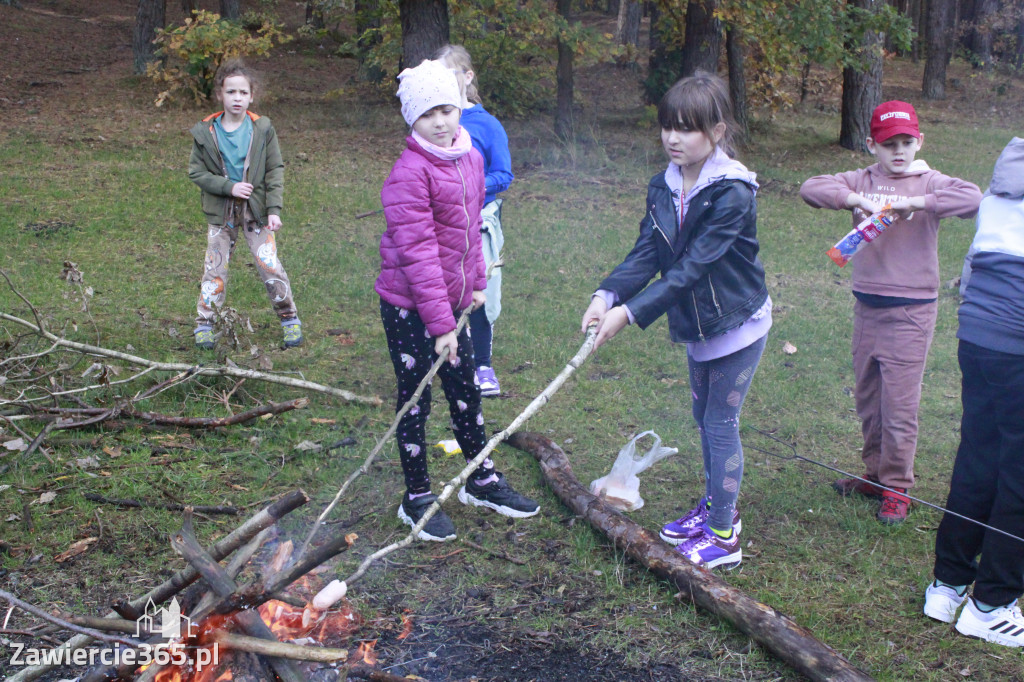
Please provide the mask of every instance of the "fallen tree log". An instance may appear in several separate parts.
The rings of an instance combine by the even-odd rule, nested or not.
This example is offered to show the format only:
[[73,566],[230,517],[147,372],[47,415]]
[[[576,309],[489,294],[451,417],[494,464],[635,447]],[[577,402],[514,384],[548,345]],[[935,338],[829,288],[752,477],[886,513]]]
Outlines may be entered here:
[[704,568],[693,565],[657,536],[629,519],[602,499],[596,497],[574,477],[571,466],[565,454],[553,441],[536,433],[520,432],[512,435],[507,441],[510,445],[533,455],[539,462],[546,481],[563,503],[612,540],[616,546],[660,577],[667,580],[699,606],[728,621],[763,646],[775,656],[812,680],[835,682],[852,682],[872,680],[870,676],[855,667],[835,650],[816,639],[811,632],[768,605],[758,602]]
[[[295,490],[263,509],[229,534],[214,544],[207,552],[218,562],[251,540],[260,532],[274,523],[288,513],[308,502],[309,498],[302,490]],[[173,575],[163,583],[124,606],[143,612],[150,598],[156,604],[160,604],[192,583],[199,577],[198,571],[191,565]],[[17,673],[8,677],[6,682],[29,682],[38,678],[58,666],[45,663],[24,668]],[[58,648],[65,648],[72,651],[87,646],[94,640],[86,635],[78,635],[66,641]],[[112,619],[120,617],[116,611],[112,611],[105,616]]]

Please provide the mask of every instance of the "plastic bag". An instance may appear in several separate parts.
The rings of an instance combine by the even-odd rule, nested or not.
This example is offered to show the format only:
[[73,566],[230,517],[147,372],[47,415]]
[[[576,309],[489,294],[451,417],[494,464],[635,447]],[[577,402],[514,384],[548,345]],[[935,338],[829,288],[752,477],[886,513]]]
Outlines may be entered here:
[[[661,438],[653,431],[646,431],[633,437],[620,451],[609,474],[590,483],[590,493],[606,500],[609,504],[623,511],[633,511],[639,509],[645,504],[639,493],[639,474],[661,459],[678,452],[678,448],[661,447]],[[643,456],[638,455],[636,442],[648,435],[653,438],[653,444]]]

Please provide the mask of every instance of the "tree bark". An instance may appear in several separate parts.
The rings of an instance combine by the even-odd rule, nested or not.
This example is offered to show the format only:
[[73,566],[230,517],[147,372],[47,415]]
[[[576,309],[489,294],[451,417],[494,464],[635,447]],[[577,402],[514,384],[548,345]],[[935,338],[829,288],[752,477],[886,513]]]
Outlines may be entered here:
[[928,0],[926,14],[927,36],[927,54],[922,85],[922,95],[925,99],[938,100],[945,99],[945,90],[946,70],[952,54],[952,35],[954,27],[955,2],[946,0]]
[[682,52],[682,77],[688,76],[700,69],[712,74],[717,74],[721,43],[722,24],[714,15],[717,0],[690,0],[687,5],[685,32],[685,40]]
[[135,73],[141,74],[145,72],[149,63],[156,59],[154,41],[157,30],[164,28],[166,21],[166,0],[138,0],[136,19],[133,30],[132,39],[133,61]]
[[591,494],[573,475],[570,463],[562,450],[548,438],[535,433],[514,433],[506,442],[538,458],[545,480],[562,502],[596,529],[606,534],[616,546],[660,577],[670,582],[697,605],[728,621],[798,671],[812,680],[849,681],[865,681],[873,679],[852,665],[835,650],[816,639],[811,632],[769,606],[756,601],[740,590],[718,578],[709,570],[694,566],[655,535],[632,521],[604,501]]
[[[881,101],[881,88],[883,65],[881,49],[882,35],[872,32],[866,32],[861,45],[848,45],[846,49],[857,52],[866,65],[862,67],[845,67],[843,73],[843,88],[841,112],[841,126],[839,142],[842,147],[856,151],[867,151],[866,140],[870,131],[870,121],[873,110]],[[872,9],[874,5],[873,0],[853,0],[851,4],[863,9]]]
[[993,51],[993,33],[991,24],[993,16],[998,8],[998,0],[978,0],[975,5],[972,21],[973,26],[972,49],[982,69],[987,72],[992,71]]
[[743,144],[749,139],[749,123],[745,77],[745,49],[744,40],[739,28],[735,26],[726,26],[726,48],[728,67],[728,81],[730,98],[733,110],[734,119],[737,124],[738,132],[737,138],[738,143]]
[[[568,141],[574,137],[573,110],[574,91],[573,70],[573,46],[566,42],[564,38],[560,33],[557,43],[557,51],[558,57],[556,69],[556,110],[554,124],[554,131],[557,136]],[[556,8],[558,13],[567,23],[571,22],[572,0],[556,0]]]
[[638,47],[640,27],[643,11],[643,4],[637,0],[623,0],[619,4],[615,37],[618,44]]
[[181,6],[184,17],[190,17],[193,13],[197,11],[197,0],[181,0]]
[[417,66],[422,60],[427,59],[441,47],[449,42],[450,29],[447,0],[399,0],[399,7],[403,44],[402,68]]
[[225,19],[236,20],[240,17],[240,10],[241,0],[219,0],[219,12],[221,17]]

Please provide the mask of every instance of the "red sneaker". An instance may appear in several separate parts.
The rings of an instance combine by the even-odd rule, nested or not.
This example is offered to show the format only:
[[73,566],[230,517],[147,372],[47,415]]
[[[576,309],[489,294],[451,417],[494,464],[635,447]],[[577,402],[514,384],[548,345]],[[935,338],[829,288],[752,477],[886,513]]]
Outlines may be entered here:
[[[865,481],[854,478],[843,478],[833,482],[832,487],[841,495],[845,497],[856,494],[873,499],[882,499],[884,490],[876,485]],[[863,478],[873,481],[866,474]]]
[[905,493],[907,489],[899,488],[892,488],[893,492],[888,490],[884,491],[881,506],[876,518],[882,523],[888,525],[898,525],[906,520],[910,503],[910,499],[905,495],[899,493]]

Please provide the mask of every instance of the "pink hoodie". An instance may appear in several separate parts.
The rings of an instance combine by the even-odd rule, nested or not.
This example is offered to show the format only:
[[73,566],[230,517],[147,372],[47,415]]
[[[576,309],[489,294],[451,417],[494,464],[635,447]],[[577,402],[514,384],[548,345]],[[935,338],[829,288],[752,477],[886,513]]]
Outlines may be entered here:
[[462,310],[471,304],[473,291],[486,289],[486,273],[481,245],[481,213],[485,192],[482,156],[468,144],[468,134],[461,130],[459,134],[467,137],[466,154],[456,159],[442,159],[423,148],[411,136],[407,137],[407,146],[395,164],[380,193],[388,226],[380,242],[381,270],[374,287],[382,299],[393,305],[417,311],[433,338],[457,328],[453,310]]
[[[982,195],[976,185],[930,169],[924,161],[917,159],[909,166],[906,172],[896,176],[885,174],[877,163],[867,168],[833,175],[823,175],[812,177],[803,183],[799,195],[814,208],[846,209],[846,199],[851,192],[855,192],[880,205],[900,199],[924,195],[926,208],[896,222],[851,260],[854,291],[870,294],[917,299],[934,299],[937,295],[940,281],[938,259],[937,233],[940,218],[953,217],[970,218],[976,214]],[[866,217],[858,210],[853,216],[854,227]]]

